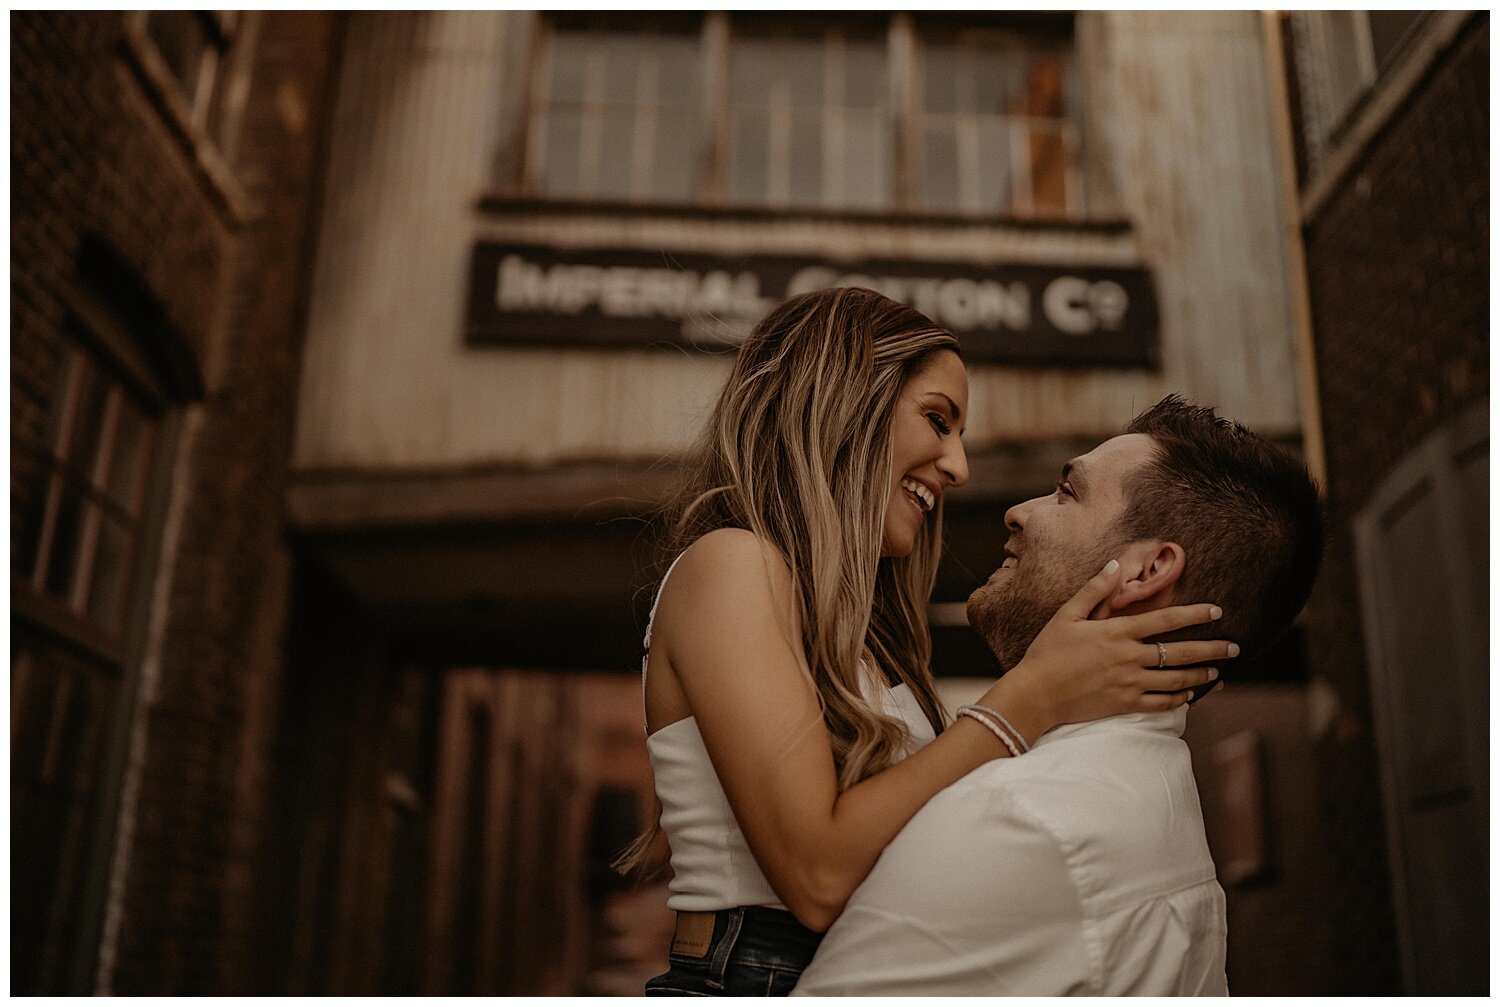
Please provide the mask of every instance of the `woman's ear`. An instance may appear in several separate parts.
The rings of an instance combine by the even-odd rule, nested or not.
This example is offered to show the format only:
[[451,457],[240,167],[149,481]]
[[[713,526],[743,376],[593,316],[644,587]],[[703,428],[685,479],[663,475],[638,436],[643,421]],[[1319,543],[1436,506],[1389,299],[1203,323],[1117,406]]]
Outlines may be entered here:
[[1128,551],[1133,562],[1127,563],[1125,557],[1121,560],[1129,572],[1112,596],[1100,608],[1107,608],[1109,615],[1133,614],[1167,606],[1173,602],[1175,586],[1185,570],[1185,551],[1178,543],[1168,542],[1139,543]]

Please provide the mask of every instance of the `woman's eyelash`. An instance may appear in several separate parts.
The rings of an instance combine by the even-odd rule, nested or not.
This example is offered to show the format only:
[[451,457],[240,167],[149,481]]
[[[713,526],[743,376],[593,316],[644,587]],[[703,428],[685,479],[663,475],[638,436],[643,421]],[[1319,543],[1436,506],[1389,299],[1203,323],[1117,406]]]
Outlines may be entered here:
[[941,414],[930,412],[926,414],[928,418],[944,436],[951,432],[951,428],[947,422],[942,418]]
[[1073,491],[1070,484],[1062,481],[1056,482],[1056,492],[1060,495],[1064,495],[1072,497],[1077,495]]

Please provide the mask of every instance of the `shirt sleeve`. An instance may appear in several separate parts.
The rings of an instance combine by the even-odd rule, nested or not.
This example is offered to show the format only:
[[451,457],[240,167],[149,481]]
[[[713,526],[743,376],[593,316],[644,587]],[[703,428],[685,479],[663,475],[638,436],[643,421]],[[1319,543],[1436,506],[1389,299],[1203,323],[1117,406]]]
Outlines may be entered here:
[[1008,771],[1010,759],[988,764],[933,798],[891,843],[828,933],[796,990],[796,995],[1062,995],[1094,992],[1098,955],[1088,944],[1082,906],[1059,843],[1044,824],[1024,806],[1025,775]]

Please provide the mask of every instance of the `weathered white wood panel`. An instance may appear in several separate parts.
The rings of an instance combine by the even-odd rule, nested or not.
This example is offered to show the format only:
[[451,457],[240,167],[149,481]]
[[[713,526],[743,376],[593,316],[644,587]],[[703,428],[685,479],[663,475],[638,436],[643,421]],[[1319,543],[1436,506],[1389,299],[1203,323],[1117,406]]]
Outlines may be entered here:
[[1161,321],[1162,374],[1035,372],[985,368],[975,377],[970,441],[978,445],[1012,439],[1107,433],[1168,391],[1181,391],[1267,433],[1286,435],[1298,430],[1293,336],[1283,248],[1278,235],[1279,197],[1259,26],[1252,13],[1089,13],[1079,17],[1099,21],[1078,33],[1091,44],[1080,56],[1092,78],[1088,92],[1096,101],[1097,142],[1110,157],[1115,197],[1131,222],[1141,257],[1155,273]]
[[520,11],[366,15],[353,18],[338,103],[301,398],[295,461],[304,469],[542,465],[586,459],[647,459],[677,452],[690,443],[727,372],[727,360],[676,350],[625,351],[465,348],[461,334],[472,245],[479,237],[572,246],[950,259],[962,261],[1148,265],[1157,279],[1163,372],[1042,370],[987,366],[974,369],[969,442],[976,450],[1008,441],[1106,435],[1167,391],[1181,391],[1272,434],[1295,434],[1298,424],[1291,318],[1277,227],[1279,198],[1258,21],[1253,14],[1080,14],[1080,62],[1089,76],[1091,146],[1112,184],[1107,202],[1134,223],[1125,233],[797,219],[715,220],[481,211],[510,132],[534,16]]

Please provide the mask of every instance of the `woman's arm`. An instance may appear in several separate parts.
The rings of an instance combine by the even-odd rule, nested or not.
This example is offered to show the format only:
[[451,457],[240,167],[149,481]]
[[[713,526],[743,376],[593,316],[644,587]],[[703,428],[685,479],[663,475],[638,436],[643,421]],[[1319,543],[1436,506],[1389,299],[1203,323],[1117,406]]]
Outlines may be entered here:
[[[683,555],[665,589],[653,631],[653,651],[660,651],[696,722],[741,830],[773,889],[802,923],[819,932],[829,926],[894,835],[931,796],[985,762],[1007,754],[999,741],[982,726],[963,717],[919,752],[839,793],[831,746],[804,657],[791,573],[778,553],[749,533],[725,528],[702,538]],[[1030,740],[1059,723],[1071,721],[1082,703],[1114,713],[1176,705],[1208,677],[1199,669],[1157,671],[1147,688],[1172,691],[1178,695],[1143,697],[1135,684],[1135,705],[1119,708],[1125,674],[1108,675],[1127,666],[1133,683],[1141,681],[1140,643],[1118,639],[1123,626],[1146,615],[1086,624],[1087,612],[1114,587],[1115,572],[1097,577],[1053,621],[1022,662],[986,694],[985,701],[1005,713]],[[1158,618],[1177,612],[1173,627],[1207,621],[1206,605],[1149,614]],[[647,682],[653,693],[671,684]],[[1077,669],[1092,661],[1087,677]]]

